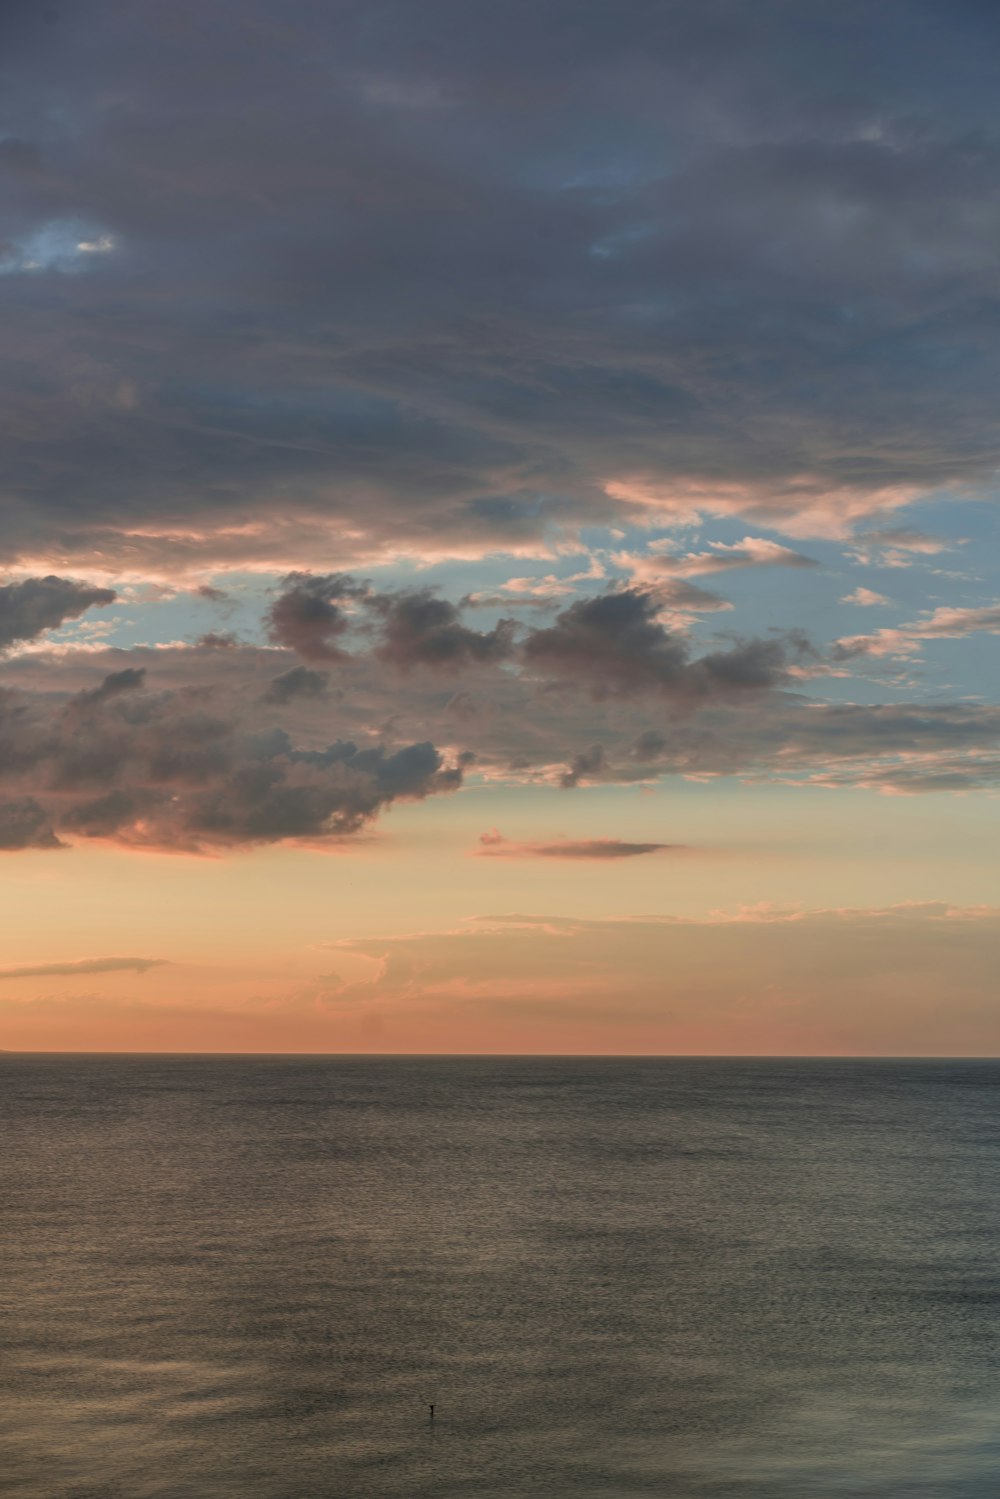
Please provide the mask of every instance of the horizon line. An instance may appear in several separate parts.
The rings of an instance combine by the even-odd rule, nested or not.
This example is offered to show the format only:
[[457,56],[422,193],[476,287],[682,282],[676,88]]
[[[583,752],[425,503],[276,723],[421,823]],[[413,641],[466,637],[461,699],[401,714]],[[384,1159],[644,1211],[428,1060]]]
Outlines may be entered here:
[[644,1053],[626,1052],[373,1052],[347,1051],[175,1051],[161,1050],[37,1049],[0,1048],[0,1057],[120,1057],[129,1058],[152,1057],[198,1059],[286,1058],[328,1060],[457,1060],[674,1061],[705,1061],[920,1062],[1000,1062],[1000,1054],[920,1053],[725,1053],[683,1052]]

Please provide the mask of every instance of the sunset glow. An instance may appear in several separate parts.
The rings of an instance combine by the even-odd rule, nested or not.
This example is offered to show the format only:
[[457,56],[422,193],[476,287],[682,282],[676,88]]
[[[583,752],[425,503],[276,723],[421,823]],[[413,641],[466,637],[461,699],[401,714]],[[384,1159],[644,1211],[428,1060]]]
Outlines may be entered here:
[[821,22],[715,25],[715,6],[612,7],[290,6],[251,3],[186,10],[173,6],[18,7],[0,141],[2,376],[0,673],[0,1050],[994,1055],[1000,1052],[998,859],[1000,562],[995,509],[998,237],[992,16],[970,5],[953,26],[943,6],[824,10]]

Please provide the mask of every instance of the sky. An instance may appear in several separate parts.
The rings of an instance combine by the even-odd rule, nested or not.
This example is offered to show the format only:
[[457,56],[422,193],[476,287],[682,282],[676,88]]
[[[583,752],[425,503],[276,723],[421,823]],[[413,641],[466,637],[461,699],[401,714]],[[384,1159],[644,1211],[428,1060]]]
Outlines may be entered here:
[[0,16],[0,646],[0,1050],[999,1055],[1000,517],[1000,256],[1000,10],[981,0],[507,0],[503,6],[456,0],[93,0],[77,5],[7,0]]

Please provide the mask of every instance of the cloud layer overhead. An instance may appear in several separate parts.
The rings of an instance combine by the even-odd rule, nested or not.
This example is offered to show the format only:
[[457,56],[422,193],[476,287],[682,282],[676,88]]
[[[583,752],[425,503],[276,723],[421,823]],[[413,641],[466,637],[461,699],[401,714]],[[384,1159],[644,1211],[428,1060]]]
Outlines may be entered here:
[[6,27],[2,173],[4,354],[5,556],[182,568],[369,555],[538,549],[546,536],[637,515],[741,514],[798,534],[834,534],[946,485],[988,487],[999,455],[991,395],[997,379],[990,309],[997,292],[995,94],[987,62],[998,35],[989,7],[911,0],[890,7],[679,2],[656,10],[632,0],[607,11],[552,1],[503,7],[308,2],[226,1],[202,17],[174,5],[128,9],[100,0],[86,10],[18,11]]

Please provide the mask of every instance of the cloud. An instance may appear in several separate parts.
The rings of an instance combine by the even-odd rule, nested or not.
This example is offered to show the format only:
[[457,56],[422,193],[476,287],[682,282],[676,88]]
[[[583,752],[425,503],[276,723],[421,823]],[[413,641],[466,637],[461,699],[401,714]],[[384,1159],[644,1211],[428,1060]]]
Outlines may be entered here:
[[[990,492],[1000,455],[994,408],[1000,349],[989,328],[1000,290],[999,107],[986,64],[1000,35],[988,7],[908,0],[886,7],[805,5],[793,27],[783,0],[759,0],[750,22],[732,3],[595,6],[513,0],[513,9],[387,2],[374,29],[364,12],[288,0],[278,37],[266,0],[221,0],[204,34],[160,16],[139,27],[108,0],[8,36],[12,93],[1,142],[0,367],[0,558],[13,570],[0,594],[0,645],[10,648],[0,700],[0,844],[30,850],[99,837],[127,846],[206,849],[350,836],[402,797],[445,794],[466,776],[577,787],[671,776],[862,785],[881,792],[963,790],[1000,784],[997,710],[976,702],[833,704],[807,699],[805,674],[819,670],[802,636],[748,624],[708,637],[729,604],[710,579],[735,570],[796,569],[798,596],[816,564],[805,536],[842,537],[870,565],[909,566],[957,544],[908,524],[907,507],[946,533],[946,505]],[[840,663],[916,655],[925,640],[993,631],[992,606],[937,610],[890,630],[845,636],[833,649]],[[112,600],[122,596],[122,630],[157,647],[30,657],[44,633]],[[219,604],[239,636],[177,619]],[[262,637],[255,634],[250,573],[271,589]],[[148,576],[171,585],[147,616],[134,583]],[[698,517],[720,517],[722,542],[677,532]],[[438,573],[459,603],[425,587],[425,563],[461,561]],[[633,586],[610,589],[601,574],[612,548]],[[870,607],[882,596],[858,588],[847,600]]]
[[891,601],[883,595],[865,587],[860,586],[840,599],[841,603],[862,607],[888,606]]
[[489,632],[474,631],[462,624],[458,608],[448,601],[437,597],[428,589],[373,597],[369,604],[380,616],[381,636],[374,652],[378,659],[405,671],[419,666],[445,672],[453,672],[469,666],[500,662],[510,657],[513,647],[513,621],[502,620]]
[[887,627],[870,634],[844,637],[835,642],[834,659],[847,660],[860,656],[908,658],[920,653],[922,641],[930,639],[956,639],[979,633],[1000,634],[1000,603],[986,606],[966,608],[943,606],[934,610],[924,619],[897,627]]
[[320,697],[325,691],[329,682],[328,674],[300,666],[291,669],[273,678],[264,696],[266,702],[278,705],[286,704],[295,697]]
[[919,644],[908,633],[899,629],[886,628],[872,633],[841,637],[835,641],[831,653],[831,658],[838,662],[846,662],[863,657],[885,657],[909,658],[919,654]]
[[74,705],[79,708],[96,707],[124,693],[137,691],[144,686],[146,675],[146,668],[124,668],[118,671],[108,674],[96,688],[78,693],[74,700]]
[[572,594],[572,588],[549,593],[497,594],[486,592],[472,592],[465,595],[461,602],[463,607],[471,609],[523,609],[547,612],[554,603]]
[[608,769],[608,760],[603,745],[595,744],[574,754],[570,764],[559,778],[559,784],[564,789],[572,789],[578,786],[582,779],[597,776]]
[[[342,646],[351,630],[364,637],[377,630],[374,659],[406,673],[419,667],[446,673],[503,661],[512,655],[515,627],[512,620],[502,619],[487,633],[470,629],[461,622],[461,608],[428,588],[380,593],[347,575],[318,576],[299,572],[286,578],[284,589],[267,612],[266,623],[269,640],[292,649],[306,659],[344,663],[349,656]],[[316,674],[292,675],[286,685],[299,692]],[[342,600],[352,600],[356,606],[354,617],[343,608]]]
[[150,971],[140,985],[123,976],[107,983],[120,997],[84,993],[55,998],[42,984],[43,996],[27,998],[20,984],[4,994],[0,1019],[7,1045],[28,1049],[250,1051],[556,1054],[996,1056],[1000,1045],[995,983],[1000,936],[1000,911],[987,907],[958,908],[942,903],[873,909],[815,910],[752,906],[689,921],[668,916],[591,920],[556,914],[492,914],[411,933],[369,936],[330,943],[311,982],[276,974],[248,994],[240,973],[228,994],[205,1000],[179,999],[171,968]]
[[645,472],[609,479],[604,488],[609,497],[625,506],[628,522],[648,526],[691,526],[710,518],[735,518],[754,521],[794,537],[850,538],[858,525],[872,515],[907,507],[922,495],[919,485],[832,484],[819,473],[796,474],[767,480],[741,477],[711,479],[700,472],[669,479]]
[[655,598],[661,614],[675,614],[680,616],[693,613],[729,611],[734,607],[730,601],[715,593],[684,580],[669,580],[648,584],[648,589]]
[[167,960],[155,958],[129,957],[84,958],[74,961],[14,966],[0,968],[0,981],[6,980],[39,977],[54,977],[123,972],[144,973],[152,968],[164,966]]
[[934,556],[964,542],[961,538],[947,540],[927,534],[914,528],[903,525],[878,529],[864,530],[850,549],[855,559],[865,565],[876,565],[898,569],[912,566],[914,556]]
[[[824,703],[808,697],[765,656],[757,690],[700,680],[700,656],[689,638],[667,628],[650,608],[627,601],[625,622],[565,608],[553,623],[560,659],[536,664],[515,651],[509,660],[471,662],[443,683],[438,672],[403,673],[374,654],[381,616],[358,600],[356,640],[368,648],[347,650],[335,667],[336,681],[324,694],[294,692],[282,702],[266,700],[274,679],[299,670],[292,654],[238,643],[222,651],[194,645],[64,654],[26,654],[10,659],[0,695],[0,800],[10,804],[0,819],[0,840],[9,848],[50,848],[93,837],[132,847],[218,850],[269,841],[338,839],[365,828],[401,795],[431,796],[455,790],[462,779],[577,787],[640,783],[664,777],[867,787],[878,793],[962,792],[1000,785],[1000,709],[972,701],[878,704]],[[728,661],[745,683],[745,664],[737,646],[702,653]],[[409,746],[434,746],[400,762],[386,763]],[[636,684],[615,690],[636,659]],[[568,615],[569,639],[580,655],[562,651]],[[938,616],[938,627],[955,630],[957,621]]]
[[457,14],[450,0],[388,7],[375,30],[361,7],[327,8],[291,0],[278,44],[268,0],[220,0],[207,33],[160,19],[136,29],[123,8],[101,0],[86,11],[67,5],[44,31],[20,25],[5,37],[10,68],[23,83],[8,101],[0,201],[9,251],[0,265],[5,337],[0,369],[6,560],[47,557],[192,576],[209,566],[301,568],[328,556],[355,568],[387,555],[541,555],[587,526],[645,513],[738,515],[801,534],[842,535],[927,493],[987,485],[1000,457],[991,402],[1000,356],[984,330],[997,290],[997,109],[982,64],[997,40],[990,7],[909,0],[890,6],[804,6],[792,26],[783,0],[741,7],[624,0],[611,11],[554,1]]
[[205,649],[216,650],[230,650],[239,646],[238,636],[230,632],[217,632],[211,631],[198,636],[197,645]]
[[575,584],[604,579],[607,571],[599,558],[592,555],[586,570],[560,577],[552,572],[542,577],[515,577],[500,583],[498,595],[469,593],[462,602],[466,606],[476,608],[508,608],[513,607],[547,609],[555,602],[574,596]]
[[671,543],[656,543],[646,554],[619,553],[615,559],[619,565],[625,567],[643,584],[653,584],[666,577],[686,578],[752,568],[773,566],[796,569],[818,567],[816,560],[765,538],[747,536],[737,543],[710,542],[708,551],[683,554],[675,552]]
[[629,842],[608,838],[584,840],[561,839],[550,843],[531,841],[512,841],[492,830],[480,836],[478,856],[510,858],[557,858],[575,860],[611,861],[669,850],[675,850],[680,846],[656,842]]
[[458,788],[462,779],[462,764],[449,765],[429,741],[398,746],[342,740],[313,747],[297,744],[283,729],[254,722],[253,702],[194,691],[145,691],[142,670],[109,675],[98,688],[79,692],[58,705],[10,691],[0,697],[0,782],[16,793],[0,805],[0,848],[60,847],[60,836],[108,838],[124,845],[197,850],[296,839],[322,840],[355,834],[397,799],[419,799]]
[[995,634],[1000,632],[1000,603],[982,607],[973,608],[939,607],[926,620],[911,628],[929,638],[960,638],[970,634],[982,632]]
[[632,588],[576,601],[558,615],[552,626],[531,632],[521,646],[526,665],[556,679],[567,679],[588,688],[596,698],[625,697],[652,692],[685,704],[767,691],[786,681],[789,655],[802,653],[805,643],[779,638],[746,641],[692,660],[687,639],[669,631],[657,620],[658,604],[654,593]]
[[95,587],[57,576],[45,576],[0,586],[0,649],[35,639],[44,633],[84,614],[88,608],[107,606],[118,597],[113,589]]
[[333,948],[368,961],[369,975],[342,986],[335,999],[347,1012],[379,1017],[387,1033],[415,1050],[445,1047],[461,1050],[620,1053],[800,1055],[997,1055],[1000,1027],[995,1001],[995,976],[1000,947],[1000,912],[995,908],[962,908],[930,903],[881,908],[816,910],[754,906],[691,919],[661,915],[597,920],[551,915],[487,915],[438,931],[340,941]]
[[285,580],[284,589],[268,610],[266,621],[268,637],[275,643],[292,649],[307,660],[340,661],[344,654],[337,642],[350,629],[350,620],[343,607],[343,600],[357,597],[363,587],[341,573],[322,576],[304,573],[292,573]]
[[662,733],[654,729],[647,729],[637,736],[634,742],[630,747],[630,753],[635,759],[647,763],[656,759],[662,755],[667,748],[669,742]]
[[865,787],[885,793],[974,790],[1000,784],[1000,709],[971,703],[827,704],[785,696],[749,707],[713,709],[690,722],[671,723],[614,746],[599,779],[611,781],[641,779],[670,772],[703,781],[718,776],[739,776],[743,781]]
[[[595,697],[589,678],[567,672],[555,677],[512,662],[474,666],[453,680],[432,672],[405,673],[361,650],[336,666],[336,682],[323,697],[293,696],[285,705],[261,702],[281,654],[244,644],[222,651],[193,646],[20,656],[9,663],[0,697],[0,796],[32,795],[47,804],[55,787],[64,785],[69,799],[91,800],[127,788],[132,799],[154,758],[157,776],[174,765],[222,776],[239,744],[280,724],[294,749],[318,749],[342,739],[364,746],[432,742],[448,766],[462,767],[464,754],[475,755],[472,776],[488,781],[577,785],[645,782],[662,777],[729,777],[872,787],[877,790],[966,789],[999,784],[1000,708],[970,699],[876,703],[824,702],[801,691],[801,678],[765,690],[706,696],[692,703],[655,689]],[[145,690],[123,693],[97,711],[78,700],[120,669],[147,670]],[[102,817],[121,814],[115,803],[96,808]],[[87,799],[74,788],[81,778],[90,789]]]
[[0,851],[17,851],[31,848],[54,849],[62,846],[52,827],[46,811],[33,796],[24,796],[0,801]]

